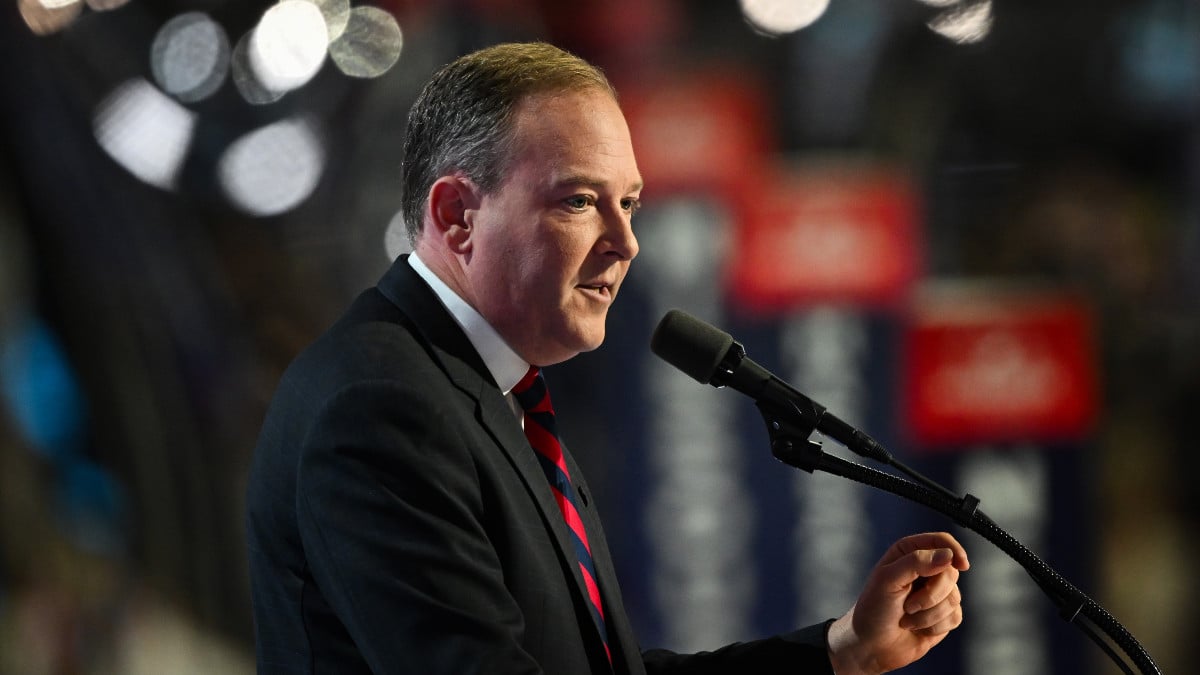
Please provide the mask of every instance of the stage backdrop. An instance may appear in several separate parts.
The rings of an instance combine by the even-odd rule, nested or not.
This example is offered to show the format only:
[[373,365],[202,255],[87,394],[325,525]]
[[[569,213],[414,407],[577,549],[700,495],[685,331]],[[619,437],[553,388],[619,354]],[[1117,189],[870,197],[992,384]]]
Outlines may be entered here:
[[[1089,315],[1074,299],[1039,290],[1010,291],[972,285],[965,291],[923,281],[919,207],[902,173],[858,161],[824,160],[773,166],[747,202],[719,192],[660,196],[636,218],[642,251],[611,315],[606,346],[549,372],[568,438],[595,487],[630,611],[643,645],[697,651],[838,616],[851,605],[869,569],[892,540],[909,532],[950,528],[969,546],[974,567],[964,580],[968,623],[911,672],[991,675],[1087,672],[1094,647],[1060,620],[1029,578],[990,544],[921,507],[836,477],[804,473],[773,460],[758,410],[740,393],[699,384],[649,353],[649,335],[666,310],[679,307],[732,333],[753,357],[843,419],[868,431],[906,461],[953,489],[981,497],[983,510],[1086,591],[1092,538],[1083,509],[1089,484],[1083,467],[1096,402]],[[829,441],[827,450],[847,454]]]

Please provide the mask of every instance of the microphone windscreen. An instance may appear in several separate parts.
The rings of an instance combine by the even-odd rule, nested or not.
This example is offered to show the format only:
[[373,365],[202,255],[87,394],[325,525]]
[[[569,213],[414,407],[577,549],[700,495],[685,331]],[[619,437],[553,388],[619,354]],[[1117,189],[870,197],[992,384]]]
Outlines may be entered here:
[[651,350],[661,358],[703,384],[707,385],[734,342],[731,335],[677,308],[666,313],[655,330],[651,339]]

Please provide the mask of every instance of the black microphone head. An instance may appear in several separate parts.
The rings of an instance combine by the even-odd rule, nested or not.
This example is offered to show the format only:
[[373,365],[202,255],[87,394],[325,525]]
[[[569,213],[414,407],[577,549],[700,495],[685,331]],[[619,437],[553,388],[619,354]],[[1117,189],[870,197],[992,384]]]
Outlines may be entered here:
[[673,309],[666,313],[655,330],[651,339],[651,349],[655,354],[702,384],[708,384],[722,361],[734,343],[731,335],[681,310]]

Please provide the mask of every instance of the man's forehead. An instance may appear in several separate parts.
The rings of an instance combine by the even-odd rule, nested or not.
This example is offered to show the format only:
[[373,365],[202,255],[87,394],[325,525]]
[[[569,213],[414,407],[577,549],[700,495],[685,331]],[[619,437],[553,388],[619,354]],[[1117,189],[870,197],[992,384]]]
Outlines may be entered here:
[[594,87],[529,96],[518,109],[513,132],[512,157],[519,163],[529,165],[538,175],[536,181],[551,189],[572,186],[625,192],[641,190],[643,181],[636,167],[627,126],[615,98],[607,91]]
[[624,113],[611,93],[597,87],[586,87],[576,90],[565,90],[532,94],[523,98],[514,109],[514,130],[517,135],[528,135],[530,140],[551,142],[569,137],[577,130],[573,125],[563,124],[562,113],[591,115],[610,114],[625,122]]

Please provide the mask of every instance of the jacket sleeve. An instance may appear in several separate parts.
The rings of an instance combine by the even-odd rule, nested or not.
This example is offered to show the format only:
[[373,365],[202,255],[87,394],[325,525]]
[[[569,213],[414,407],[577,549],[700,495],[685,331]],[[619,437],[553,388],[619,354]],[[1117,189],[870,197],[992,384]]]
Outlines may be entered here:
[[711,652],[684,655],[664,650],[649,650],[642,653],[648,675],[716,675],[736,673],[753,673],[760,675],[834,675],[827,653],[826,636],[831,620],[789,633],[764,639],[733,644]]
[[440,395],[421,394],[390,381],[359,383],[340,391],[322,409],[304,443],[297,479],[297,512],[300,535],[314,580],[374,673],[540,673],[540,668],[518,642],[524,627],[521,611],[505,586],[500,563],[484,531],[476,468],[458,430],[466,413],[457,411]]

